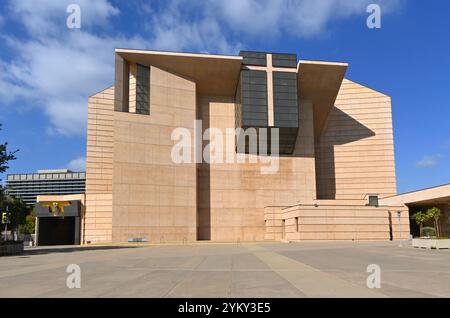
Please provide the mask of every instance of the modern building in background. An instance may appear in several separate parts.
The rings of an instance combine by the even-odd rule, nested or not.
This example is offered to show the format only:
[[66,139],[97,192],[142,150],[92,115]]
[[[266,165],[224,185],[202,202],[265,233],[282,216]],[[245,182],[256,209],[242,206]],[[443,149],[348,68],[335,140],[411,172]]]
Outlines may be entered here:
[[42,195],[57,195],[78,194],[85,193],[85,184],[86,176],[85,172],[75,172],[65,169],[58,170],[40,170],[36,173],[28,174],[8,174],[6,180],[6,188],[9,195],[22,198],[26,204],[30,206],[35,204],[37,196]]
[[[90,96],[88,106],[87,160],[85,211],[82,222],[81,243],[124,242],[137,237],[157,242],[206,240],[225,241],[282,240],[374,240],[405,239],[409,237],[409,209],[403,204],[380,204],[379,199],[396,195],[396,183],[391,103],[389,96],[345,78],[348,63],[297,60],[296,54],[284,54],[242,51],[238,56],[211,55],[116,49],[116,85]],[[173,161],[171,154],[176,141],[172,140],[172,132],[180,126],[196,137],[195,120],[202,120],[201,134],[210,127],[224,131],[228,128],[279,128],[279,170],[272,174],[261,174],[262,160],[251,162],[253,155],[244,154],[246,163],[209,163],[204,161],[178,164]],[[200,154],[207,143],[204,139],[202,146],[192,142],[191,154]],[[224,150],[224,154],[235,155],[237,141],[231,137],[232,145]]]

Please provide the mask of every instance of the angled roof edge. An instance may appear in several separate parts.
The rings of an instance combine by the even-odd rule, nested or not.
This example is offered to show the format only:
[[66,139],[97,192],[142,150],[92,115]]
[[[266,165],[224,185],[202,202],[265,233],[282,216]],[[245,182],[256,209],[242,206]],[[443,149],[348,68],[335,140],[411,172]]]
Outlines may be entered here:
[[347,70],[349,64],[342,62],[318,61],[300,60],[297,67],[298,77],[298,89],[300,99],[309,100],[313,103],[314,127],[315,138],[319,138],[325,126],[328,117],[334,105]]
[[311,60],[299,60],[297,66],[298,69],[300,65],[301,64],[305,64],[320,65],[339,66],[343,66],[347,67],[350,65],[346,62],[330,61]]
[[180,57],[207,58],[222,59],[226,59],[243,60],[243,56],[233,55],[214,54],[198,53],[177,52],[171,51],[146,50],[136,49],[120,48],[116,48],[115,51],[117,53],[128,53],[139,54],[160,55]]
[[196,83],[198,93],[202,95],[221,96],[234,96],[240,73],[243,57],[239,56],[220,55],[185,53],[140,50],[128,49],[116,49],[115,53],[129,62],[142,64],[158,68],[173,74],[184,77]]

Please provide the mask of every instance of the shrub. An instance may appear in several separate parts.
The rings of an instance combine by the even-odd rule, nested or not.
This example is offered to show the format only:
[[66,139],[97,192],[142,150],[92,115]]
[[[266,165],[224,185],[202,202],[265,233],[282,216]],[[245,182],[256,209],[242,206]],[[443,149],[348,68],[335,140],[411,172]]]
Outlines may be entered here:
[[422,212],[423,211],[419,211],[410,217],[419,225],[420,229],[420,236],[421,238],[424,234],[423,233],[423,227],[424,223],[425,223],[431,219],[431,216],[427,214]]
[[436,232],[435,228],[427,226],[428,227],[423,227],[423,235],[427,237],[431,237],[436,236]]

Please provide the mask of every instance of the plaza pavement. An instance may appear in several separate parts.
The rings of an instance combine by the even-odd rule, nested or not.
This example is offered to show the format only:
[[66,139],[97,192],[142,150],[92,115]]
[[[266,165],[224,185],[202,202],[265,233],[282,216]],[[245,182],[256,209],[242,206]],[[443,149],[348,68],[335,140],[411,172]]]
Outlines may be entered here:
[[[207,243],[122,246],[57,247],[35,248],[27,249],[24,255],[0,258],[0,297],[450,297],[450,250],[424,250],[414,249],[406,243],[400,248],[396,242],[366,243],[338,242],[304,243],[262,243]],[[369,274],[365,271],[370,263],[381,266],[381,289],[367,289],[366,280]],[[69,289],[66,285],[68,264],[78,264],[81,269],[81,289]]]

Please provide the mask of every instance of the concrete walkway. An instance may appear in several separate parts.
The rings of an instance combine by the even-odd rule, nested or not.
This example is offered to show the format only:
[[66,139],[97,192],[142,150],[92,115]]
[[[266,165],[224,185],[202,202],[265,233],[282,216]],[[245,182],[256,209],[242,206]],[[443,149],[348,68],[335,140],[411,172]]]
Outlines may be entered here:
[[[24,256],[0,257],[0,297],[450,297],[450,251],[419,250],[408,247],[399,248],[396,243],[384,242],[380,243],[262,243],[222,244],[206,243],[179,245],[125,246],[97,246],[78,248],[69,247],[28,249]],[[78,264],[81,269],[81,289],[70,289],[65,285],[68,274],[65,270],[69,264]],[[368,264],[378,264],[381,269],[381,289],[369,289],[365,282],[369,275],[366,271]]]

